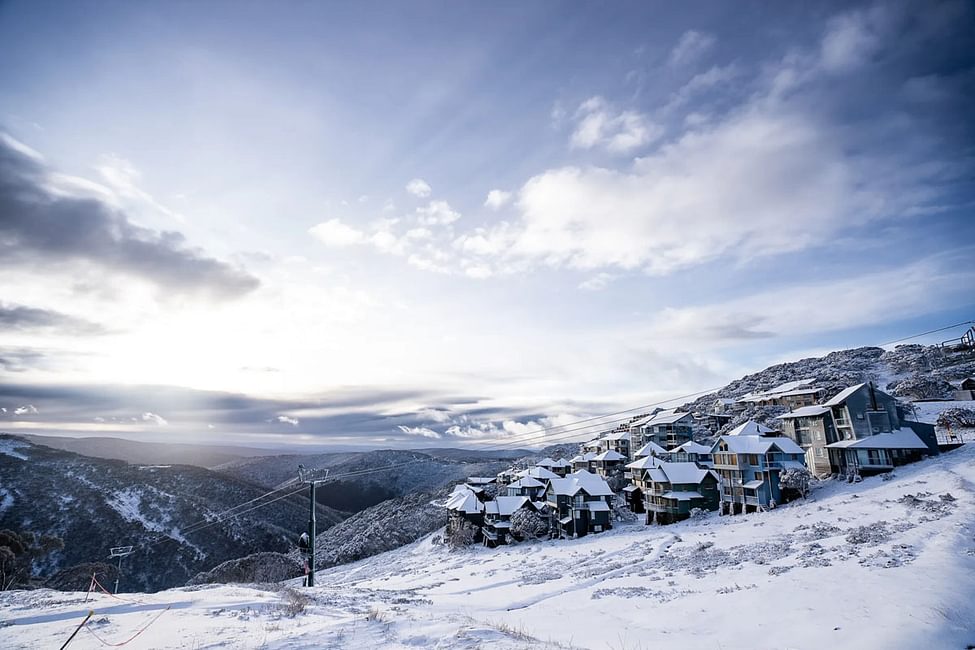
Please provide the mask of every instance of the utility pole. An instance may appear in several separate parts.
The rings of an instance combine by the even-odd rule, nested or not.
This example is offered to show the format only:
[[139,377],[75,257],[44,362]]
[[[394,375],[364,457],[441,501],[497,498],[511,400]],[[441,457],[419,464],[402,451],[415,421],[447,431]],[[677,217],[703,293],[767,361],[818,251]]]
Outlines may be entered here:
[[118,547],[114,547],[110,548],[110,554],[109,559],[118,557],[118,571],[115,582],[114,593],[117,594],[119,589],[119,582],[121,573],[122,559],[134,552],[133,546],[122,546]]
[[314,587],[315,565],[315,546],[317,522],[316,517],[316,487],[318,483],[324,483],[328,474],[328,470],[325,470],[325,475],[320,479],[315,479],[305,476],[305,470],[303,465],[299,465],[298,469],[299,481],[309,485],[310,512],[307,535],[309,539],[308,564],[308,570],[307,587]]

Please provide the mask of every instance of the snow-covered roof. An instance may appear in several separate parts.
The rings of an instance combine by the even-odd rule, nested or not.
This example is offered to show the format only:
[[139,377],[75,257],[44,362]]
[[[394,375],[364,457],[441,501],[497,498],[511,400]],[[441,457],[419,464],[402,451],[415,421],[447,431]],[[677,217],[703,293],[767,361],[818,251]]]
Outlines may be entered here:
[[529,502],[529,498],[522,496],[500,496],[495,499],[484,504],[486,514],[496,514],[500,516],[509,516]]
[[752,420],[749,420],[733,429],[724,435],[731,436],[759,436],[776,433],[774,430],[766,426],[760,424]]
[[658,469],[666,476],[667,482],[674,484],[699,484],[710,472],[710,470],[700,468],[696,463],[690,462],[661,462]]
[[556,459],[550,468],[551,469],[571,468],[571,463],[564,459]]
[[779,462],[780,467],[784,469],[806,469],[805,463],[801,461],[789,460]]
[[658,466],[661,461],[657,457],[651,456],[646,456],[625,465],[626,468],[633,469],[647,469]]
[[727,405],[733,405],[735,402],[735,400],[730,398],[717,398],[714,403],[718,404]]
[[471,485],[487,485],[496,482],[496,477],[480,477],[472,476],[467,478],[466,482]]
[[466,513],[471,513],[484,512],[485,508],[484,504],[479,501],[473,491],[466,489],[453,492],[444,506],[449,510]]
[[860,439],[839,441],[826,446],[832,448],[892,449],[928,449],[927,445],[910,429],[902,428],[889,433],[879,433]]
[[587,505],[588,509],[593,512],[606,512],[610,511],[609,505],[604,501],[594,501],[592,502],[588,502]]
[[592,496],[611,496],[613,493],[604,479],[585,470],[579,470],[568,475],[564,478],[556,478],[551,480],[549,485],[556,495],[574,495],[581,490]]
[[672,409],[670,410],[660,411],[660,412],[650,417],[642,426],[651,426],[659,424],[672,424],[686,417],[690,417],[692,415],[687,412],[680,412]]
[[755,489],[760,487],[764,484],[762,480],[753,480],[743,484],[743,487],[751,489]]
[[699,498],[703,498],[703,495],[696,491],[670,491],[663,494],[662,497],[665,498],[681,500],[690,500]]
[[607,434],[600,439],[603,441],[630,440],[630,434],[629,430],[622,430],[618,431],[614,431]]
[[559,478],[559,476],[553,472],[542,467],[535,467],[519,471],[516,475],[520,477],[530,477],[547,481],[554,478]]
[[570,515],[559,520],[561,524],[565,525],[569,524],[572,520],[572,516]]
[[861,383],[854,386],[848,387],[826,402],[822,405],[829,407],[840,406],[850,397],[866,385],[866,383]]
[[765,454],[774,446],[780,451],[787,454],[801,454],[806,453],[795,442],[785,436],[759,436],[748,435],[744,436],[722,436],[712,448],[712,452],[717,452],[718,446],[722,441],[726,443],[730,452],[734,453],[755,454]]
[[637,486],[632,485],[628,485],[623,488],[623,492],[631,492],[635,491],[639,489]]
[[613,450],[608,450],[597,455],[592,459],[595,461],[604,462],[608,462],[625,460],[627,458],[619,453]]
[[544,483],[530,476],[526,476],[518,479],[507,486],[509,488],[535,488],[544,487]]
[[671,453],[678,452],[704,454],[711,454],[711,447],[692,441],[688,441],[675,448]]
[[634,453],[634,457],[640,457],[664,454],[668,453],[666,449],[654,442],[650,441]]
[[799,408],[782,415],[776,417],[776,419],[791,419],[805,417],[815,417],[829,412],[831,408],[824,406],[816,405]]
[[553,458],[546,457],[534,463],[536,467],[552,468],[556,466]]
[[600,440],[601,439],[597,438],[581,444],[583,448],[596,448],[600,447]]

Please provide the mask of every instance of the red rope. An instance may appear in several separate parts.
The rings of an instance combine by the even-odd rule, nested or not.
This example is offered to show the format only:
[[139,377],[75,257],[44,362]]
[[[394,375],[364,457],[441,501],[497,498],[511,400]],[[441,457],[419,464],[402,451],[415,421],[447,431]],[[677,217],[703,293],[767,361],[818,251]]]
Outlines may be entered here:
[[98,580],[93,576],[93,580],[94,584],[98,586],[101,590],[103,592],[111,597],[123,602],[131,603],[144,604],[142,601],[136,600],[125,599],[121,598],[107,590]]
[[129,638],[124,641],[117,643],[112,643],[105,640],[96,633],[87,625],[85,625],[85,629],[90,633],[101,643],[106,646],[119,647],[126,645],[142,634],[142,633],[165,613],[170,609],[171,605],[160,612],[156,616]]

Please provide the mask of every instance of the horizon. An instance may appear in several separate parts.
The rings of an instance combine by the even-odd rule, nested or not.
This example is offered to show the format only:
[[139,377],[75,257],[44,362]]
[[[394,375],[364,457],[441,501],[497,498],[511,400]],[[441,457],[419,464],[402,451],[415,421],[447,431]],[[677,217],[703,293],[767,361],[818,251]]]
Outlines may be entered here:
[[0,219],[0,431],[228,446],[409,448],[495,445],[603,414],[705,392],[771,365],[904,338],[927,345],[957,336],[963,328],[912,336],[971,319],[975,309],[975,193],[972,182],[975,102],[975,7],[963,1],[829,2],[812,7],[706,2],[678,6],[628,2],[606,7],[561,3],[381,3],[372,7],[246,3],[6,2],[0,9]]

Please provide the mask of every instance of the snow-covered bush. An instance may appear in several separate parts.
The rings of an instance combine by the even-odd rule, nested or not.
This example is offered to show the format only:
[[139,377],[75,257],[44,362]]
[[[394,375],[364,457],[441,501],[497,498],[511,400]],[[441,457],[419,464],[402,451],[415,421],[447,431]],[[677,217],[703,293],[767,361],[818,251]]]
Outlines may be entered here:
[[625,499],[619,496],[613,498],[612,506],[613,516],[616,521],[623,522],[632,522],[637,520],[637,516],[630,508]]
[[478,531],[478,527],[466,520],[462,520],[458,525],[452,527],[444,536],[444,542],[449,546],[453,548],[460,548],[469,546],[473,544],[477,538]]
[[942,379],[925,375],[915,374],[903,380],[889,384],[887,388],[891,390],[891,394],[896,397],[913,400],[924,399],[947,399],[951,397],[953,389],[950,383]]
[[525,539],[537,539],[549,536],[550,528],[549,519],[535,511],[523,507],[512,514],[510,522],[510,531],[516,538]]
[[782,489],[795,491],[803,498],[807,497],[812,476],[808,469],[796,467],[786,469],[780,472],[779,479],[779,487]]
[[961,408],[949,408],[942,412],[937,419],[937,426],[943,428],[975,428],[975,409]]

